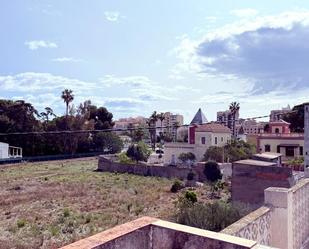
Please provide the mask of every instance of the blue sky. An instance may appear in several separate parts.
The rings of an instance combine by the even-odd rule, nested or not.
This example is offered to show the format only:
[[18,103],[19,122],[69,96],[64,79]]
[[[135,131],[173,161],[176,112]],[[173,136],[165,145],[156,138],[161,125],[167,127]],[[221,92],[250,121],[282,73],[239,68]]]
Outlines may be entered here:
[[187,123],[192,118],[197,109],[201,107],[209,120],[215,119],[217,111],[227,109],[230,102],[240,101],[242,118],[268,114],[270,110],[307,101],[309,97],[309,72],[307,68],[309,64],[309,3],[305,1],[273,1],[210,1],[201,0],[189,1],[181,0],[131,1],[75,0],[3,0],[0,9],[0,28],[2,35],[0,41],[0,98],[17,99],[24,99],[33,103],[38,110],[50,105],[58,114],[64,113],[65,107],[60,98],[61,91],[65,88],[71,88],[75,94],[75,105],[90,98],[95,104],[105,106],[114,113],[115,118],[141,115],[149,116],[153,110],[173,112],[183,114]]

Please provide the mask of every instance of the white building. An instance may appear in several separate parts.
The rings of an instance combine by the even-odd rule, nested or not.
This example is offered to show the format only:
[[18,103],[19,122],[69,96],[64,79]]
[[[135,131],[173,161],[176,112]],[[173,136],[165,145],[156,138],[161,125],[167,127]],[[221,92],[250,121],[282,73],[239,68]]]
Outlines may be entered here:
[[228,143],[231,139],[231,130],[227,127],[223,125],[216,123],[209,123],[207,124],[197,125],[193,125],[189,127],[188,134],[188,143],[165,143],[164,154],[164,164],[166,165],[173,164],[177,163],[179,155],[182,153],[186,153],[190,152],[194,154],[197,162],[202,160],[205,153],[210,146],[215,146],[222,147]]
[[18,158],[21,158],[22,156],[22,148],[18,147],[9,146],[9,144],[0,142],[0,159]]

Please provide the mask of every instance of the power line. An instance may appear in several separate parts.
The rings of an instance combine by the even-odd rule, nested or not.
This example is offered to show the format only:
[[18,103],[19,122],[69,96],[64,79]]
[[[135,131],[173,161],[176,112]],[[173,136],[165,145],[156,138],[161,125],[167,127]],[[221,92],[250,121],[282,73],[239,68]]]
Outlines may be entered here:
[[[22,132],[0,133],[0,136],[27,135],[40,135],[47,134],[45,135],[60,134],[76,134],[89,133],[110,132],[124,132],[129,131],[144,130],[151,131],[159,129],[176,129],[182,127],[188,127],[191,125],[189,124],[184,124],[184,125],[162,126],[144,127],[122,128],[101,129],[91,130],[72,130],[50,131],[42,131]],[[242,118],[234,121],[252,120],[270,117],[272,115],[270,114],[271,115],[257,116],[258,117]],[[278,116],[276,115],[288,114],[298,112],[296,111],[292,111],[291,112],[287,112],[277,113],[274,115]],[[208,123],[219,122],[221,121],[219,121],[215,121],[211,122]],[[233,121],[235,120],[230,120]]]

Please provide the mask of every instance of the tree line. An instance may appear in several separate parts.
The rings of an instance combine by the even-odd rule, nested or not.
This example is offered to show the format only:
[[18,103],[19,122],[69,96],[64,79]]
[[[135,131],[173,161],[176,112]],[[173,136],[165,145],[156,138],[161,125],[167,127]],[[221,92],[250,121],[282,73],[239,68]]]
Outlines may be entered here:
[[[104,132],[104,130],[113,128],[114,124],[113,119],[113,114],[104,107],[99,107],[92,104],[90,100],[80,103],[78,107],[74,107],[72,103],[74,99],[73,90],[65,89],[60,96],[65,105],[65,115],[57,116],[51,107],[47,107],[41,112],[35,109],[32,104],[22,100],[12,101],[14,100],[0,100],[0,133],[6,134],[0,136],[0,141],[8,143],[13,146],[22,147],[24,156],[34,156],[81,153],[96,152],[108,152],[113,153],[121,151],[123,145],[121,140],[116,134],[109,132]],[[52,132],[71,131],[79,131],[86,130],[90,132],[77,133],[54,133]],[[21,135],[14,135],[9,133],[19,133],[17,132],[26,133]],[[102,132],[91,132],[95,130],[102,130]],[[41,132],[36,135],[32,132]]]

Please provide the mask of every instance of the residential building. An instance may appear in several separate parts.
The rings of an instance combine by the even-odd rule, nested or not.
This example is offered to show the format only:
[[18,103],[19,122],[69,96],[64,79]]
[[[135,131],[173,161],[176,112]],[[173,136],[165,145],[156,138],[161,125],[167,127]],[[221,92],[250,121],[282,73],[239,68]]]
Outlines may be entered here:
[[122,118],[116,121],[115,122],[114,129],[126,129],[131,126],[131,127],[135,128],[141,126],[146,126],[146,120],[148,120],[144,117],[138,116],[140,117],[136,117]]
[[[221,111],[217,112],[217,122],[226,126],[232,130],[233,130],[233,120],[234,118],[231,111],[229,110],[225,110],[227,111]],[[235,125],[239,124],[239,109],[235,114]]]
[[273,122],[278,121],[284,118],[284,115],[290,112],[291,112],[292,108],[291,110],[290,105],[286,106],[288,107],[285,107],[280,110],[272,110],[270,114],[270,122]]
[[172,135],[174,141],[176,141],[177,133],[177,128],[178,126],[182,126],[184,123],[184,119],[183,115],[177,114],[173,114],[170,112],[165,112],[164,114],[164,118],[161,124],[161,120],[158,120],[156,123],[156,128],[157,126],[156,133],[158,137],[161,134],[171,134],[171,137]]
[[278,121],[269,123],[269,131],[265,133],[247,136],[249,142],[253,143],[256,145],[258,153],[269,152],[278,153],[282,154],[282,159],[285,160],[292,158],[299,157],[304,155],[304,133],[292,133],[289,127],[289,123],[282,120]]
[[257,121],[253,119],[249,119],[247,120],[239,120],[241,121],[237,124],[236,125],[236,135],[238,135],[239,131],[242,127],[243,131],[243,133],[247,135],[254,134],[259,134],[264,133],[265,126],[269,123],[267,122],[257,122]]
[[205,153],[210,146],[217,146],[221,147],[227,144],[231,139],[231,130],[223,125],[216,123],[206,123],[208,124],[195,125],[191,125],[188,130],[188,143],[166,143],[164,153],[164,164],[167,165],[172,164],[176,164],[178,160],[179,155],[182,153],[186,153],[191,152],[196,156],[196,161],[201,161]]

